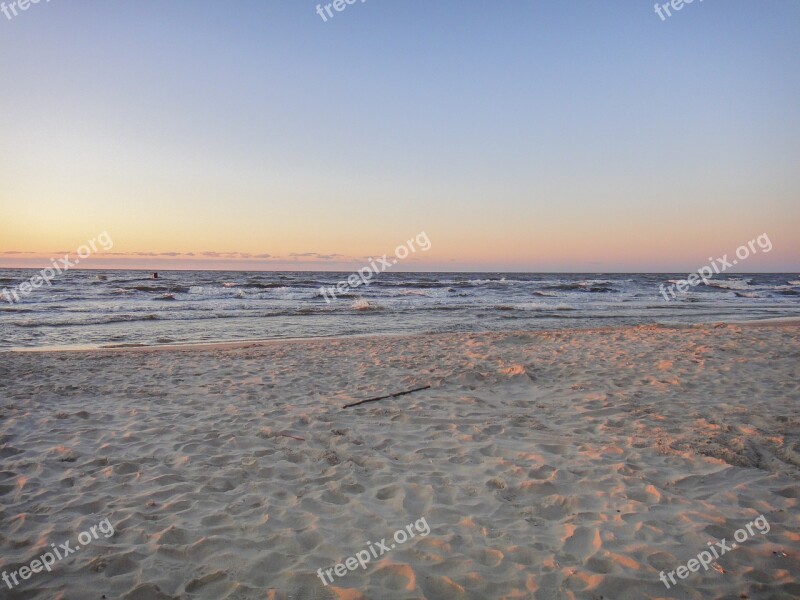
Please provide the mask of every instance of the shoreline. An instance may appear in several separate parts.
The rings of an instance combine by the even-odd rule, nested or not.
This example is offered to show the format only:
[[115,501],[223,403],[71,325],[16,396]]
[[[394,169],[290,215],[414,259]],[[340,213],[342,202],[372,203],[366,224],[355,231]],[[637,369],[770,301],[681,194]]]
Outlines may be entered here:
[[775,317],[740,321],[713,321],[706,323],[674,324],[652,324],[624,325],[601,327],[540,329],[532,330],[505,330],[467,331],[436,333],[385,333],[279,338],[258,338],[243,340],[224,340],[205,342],[193,342],[150,345],[85,346],[27,347],[13,347],[0,350],[0,354],[53,353],[121,352],[140,351],[204,351],[234,349],[265,346],[281,343],[294,343],[382,338],[393,339],[407,339],[443,336],[491,335],[496,334],[510,335],[517,334],[529,335],[578,332],[587,333],[594,333],[622,331],[633,329],[655,329],[674,330],[716,328],[723,326],[742,327],[785,327],[800,326],[800,317]]

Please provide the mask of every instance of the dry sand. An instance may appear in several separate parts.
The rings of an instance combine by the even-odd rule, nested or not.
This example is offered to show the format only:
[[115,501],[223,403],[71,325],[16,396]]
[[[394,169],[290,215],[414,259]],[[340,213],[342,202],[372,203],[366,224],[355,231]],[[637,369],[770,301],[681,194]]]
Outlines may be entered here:
[[[1,598],[124,599],[318,599],[651,598],[800,598],[800,415],[800,330],[796,323],[761,327],[632,328],[569,332],[465,334],[276,342],[196,348],[0,354],[0,570],[13,571],[107,517],[117,533],[100,538],[11,591],[0,581]],[[658,579],[660,570],[673,570],[762,514],[772,526],[669,590]],[[431,529],[325,587],[316,574],[423,516]],[[432,389],[343,410],[344,403],[428,384]]]

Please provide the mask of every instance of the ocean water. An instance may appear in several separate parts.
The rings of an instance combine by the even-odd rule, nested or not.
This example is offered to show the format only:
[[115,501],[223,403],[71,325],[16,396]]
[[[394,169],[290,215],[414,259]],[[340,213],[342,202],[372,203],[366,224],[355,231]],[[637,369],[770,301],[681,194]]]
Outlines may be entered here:
[[502,330],[531,330],[657,323],[678,324],[800,316],[800,274],[752,274],[720,275],[667,303],[659,291],[659,284],[686,278],[686,274],[385,273],[328,303],[318,288],[334,285],[352,273],[302,272],[163,271],[153,280],[151,272],[111,270],[72,270],[12,304],[3,299],[2,289],[12,288],[38,273],[34,270],[0,269],[0,348],[151,345],[217,341],[376,334]]

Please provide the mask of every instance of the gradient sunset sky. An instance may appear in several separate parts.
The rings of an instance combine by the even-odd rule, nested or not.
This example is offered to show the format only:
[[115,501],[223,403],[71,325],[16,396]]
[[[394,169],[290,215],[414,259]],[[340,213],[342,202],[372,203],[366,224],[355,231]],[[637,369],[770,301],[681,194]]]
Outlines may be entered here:
[[774,248],[740,263],[739,271],[800,271],[800,3],[795,0],[696,0],[663,22],[649,0],[588,1],[369,0],[355,3],[324,23],[311,0],[256,1],[54,0],[33,5],[10,20],[0,13],[0,267],[39,267],[106,231],[114,241],[113,251],[95,256],[87,266],[159,269],[348,269],[394,248],[419,232],[426,232],[433,247],[396,270],[584,271],[692,271],[766,231]]

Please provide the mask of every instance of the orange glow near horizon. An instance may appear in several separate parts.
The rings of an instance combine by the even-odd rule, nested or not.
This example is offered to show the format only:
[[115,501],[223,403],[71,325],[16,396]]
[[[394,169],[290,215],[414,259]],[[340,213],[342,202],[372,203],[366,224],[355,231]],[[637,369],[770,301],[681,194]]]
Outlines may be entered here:
[[[525,235],[510,231],[501,237],[485,231],[481,237],[464,239],[450,231],[443,231],[440,239],[426,230],[430,245],[429,251],[418,250],[399,262],[395,271],[567,271],[580,272],[651,271],[678,272],[694,270],[708,262],[708,258],[734,254],[736,248],[764,232],[759,232],[737,238],[733,234],[719,235],[683,245],[666,235],[652,235],[646,240],[619,232],[612,237],[606,232],[572,232],[568,235],[547,231]],[[398,231],[391,243],[381,244],[378,239],[368,245],[363,240],[321,241],[308,239],[306,247],[294,247],[283,239],[280,246],[267,242],[262,245],[252,240],[237,247],[235,241],[219,239],[220,246],[198,246],[187,240],[160,241],[153,235],[144,244],[137,238],[107,236],[114,243],[106,250],[97,235],[69,236],[63,230],[58,234],[59,244],[49,243],[44,252],[36,247],[46,243],[46,237],[28,239],[24,245],[0,249],[0,268],[42,268],[55,258],[68,254],[74,257],[80,246],[94,239],[97,250],[81,263],[81,268],[165,270],[174,269],[221,270],[349,270],[361,266],[370,258],[394,254],[396,249],[417,234],[402,235]],[[769,253],[759,250],[740,265],[738,272],[779,271],[793,272],[792,262],[800,253],[796,236],[786,232],[768,234],[772,247]]]

